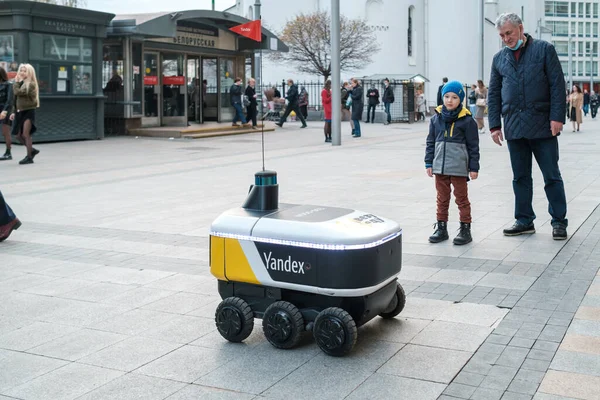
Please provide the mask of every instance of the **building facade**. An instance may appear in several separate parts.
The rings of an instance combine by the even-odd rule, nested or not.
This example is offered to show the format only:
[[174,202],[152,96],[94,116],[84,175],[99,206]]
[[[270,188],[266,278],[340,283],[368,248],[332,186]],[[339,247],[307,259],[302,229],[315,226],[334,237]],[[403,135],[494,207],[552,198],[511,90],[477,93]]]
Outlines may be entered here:
[[[579,15],[579,4],[583,4],[584,15],[588,8],[592,14],[597,0],[582,2],[531,0],[526,2],[519,0],[342,0],[340,5],[342,14],[350,18],[363,18],[377,36],[381,51],[373,56],[373,62],[358,71],[342,71],[343,79],[353,76],[422,75],[430,81],[424,88],[427,105],[435,105],[438,87],[444,77],[474,84],[480,78],[487,84],[493,56],[503,47],[494,24],[499,14],[513,11],[521,16],[527,33],[546,40],[556,40],[551,35],[545,34],[544,26],[554,20],[560,21],[572,19],[571,4],[577,4],[577,19]],[[309,0],[301,2],[283,2],[279,0],[262,0],[262,21],[275,32],[279,32],[296,14],[330,9],[331,0]],[[274,82],[290,77],[300,80],[315,80],[319,77],[297,73],[292,66],[273,65],[267,58],[264,64],[263,80]],[[255,0],[239,0],[229,11],[253,20]],[[549,17],[545,12],[550,3],[569,3],[569,15]],[[484,10],[483,43],[483,55],[481,51],[480,18],[480,6]],[[569,29],[588,29],[587,21],[582,25],[568,22]],[[585,72],[586,64],[577,59],[575,72],[579,73],[579,65]],[[562,62],[566,55],[560,46]],[[585,51],[587,44],[578,45]],[[593,36],[589,36],[590,46],[592,41]],[[588,28],[593,31],[593,23]]]

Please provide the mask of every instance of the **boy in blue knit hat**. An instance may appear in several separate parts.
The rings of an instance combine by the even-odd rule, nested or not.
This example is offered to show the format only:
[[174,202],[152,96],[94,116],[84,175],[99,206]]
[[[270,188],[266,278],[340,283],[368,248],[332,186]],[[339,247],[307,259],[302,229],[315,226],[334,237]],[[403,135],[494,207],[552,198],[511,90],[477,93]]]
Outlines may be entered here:
[[449,239],[447,226],[448,220],[448,213],[451,196],[451,187],[454,187],[454,193],[459,210],[460,220],[460,230],[453,242],[456,245],[463,245],[472,242],[471,229],[471,208],[468,196],[467,182],[471,179],[475,180],[478,176],[480,155],[479,150],[479,136],[476,122],[471,116],[471,112],[462,106],[465,96],[463,85],[457,81],[452,81],[445,84],[442,89],[443,105],[436,107],[436,113],[430,122],[430,127],[426,143],[425,165],[428,176],[435,177],[435,182],[437,194],[437,220],[436,229],[433,235],[429,237],[429,242],[438,243]]

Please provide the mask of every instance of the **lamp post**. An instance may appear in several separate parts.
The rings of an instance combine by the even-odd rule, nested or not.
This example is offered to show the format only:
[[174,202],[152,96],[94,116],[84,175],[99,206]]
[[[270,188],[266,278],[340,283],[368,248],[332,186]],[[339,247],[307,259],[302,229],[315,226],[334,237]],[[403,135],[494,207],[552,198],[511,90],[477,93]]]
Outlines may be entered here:
[[[261,68],[262,58],[262,48],[264,42],[260,41],[261,51],[255,52],[254,69],[254,76],[257,88],[261,91],[262,89],[262,72]],[[262,20],[261,11],[261,0],[255,0],[254,9],[254,20]],[[261,116],[262,114],[262,100],[261,102]],[[258,95],[262,97],[262,93]]]
[[331,0],[331,69],[332,91],[332,145],[337,146],[341,145],[341,78],[340,55],[340,0]]

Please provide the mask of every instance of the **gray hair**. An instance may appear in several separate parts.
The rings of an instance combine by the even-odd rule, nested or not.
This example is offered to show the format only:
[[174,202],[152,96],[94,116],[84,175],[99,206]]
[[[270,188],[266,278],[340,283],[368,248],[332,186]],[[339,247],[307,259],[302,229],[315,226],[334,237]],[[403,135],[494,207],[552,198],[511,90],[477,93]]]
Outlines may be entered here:
[[523,23],[522,20],[517,14],[513,13],[503,13],[496,19],[495,26],[498,29],[505,25],[507,23],[509,23],[517,27]]

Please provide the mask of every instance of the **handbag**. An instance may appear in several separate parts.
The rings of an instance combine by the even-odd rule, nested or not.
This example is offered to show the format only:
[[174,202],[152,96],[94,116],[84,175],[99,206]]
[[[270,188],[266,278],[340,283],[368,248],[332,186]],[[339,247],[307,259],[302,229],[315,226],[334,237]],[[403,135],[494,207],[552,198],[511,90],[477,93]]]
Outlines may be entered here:
[[486,104],[486,99],[484,98],[478,98],[476,101],[476,105],[479,106],[484,107],[488,104]]
[[243,98],[243,105],[244,107],[248,107],[251,103],[248,97],[249,96],[244,95]]

